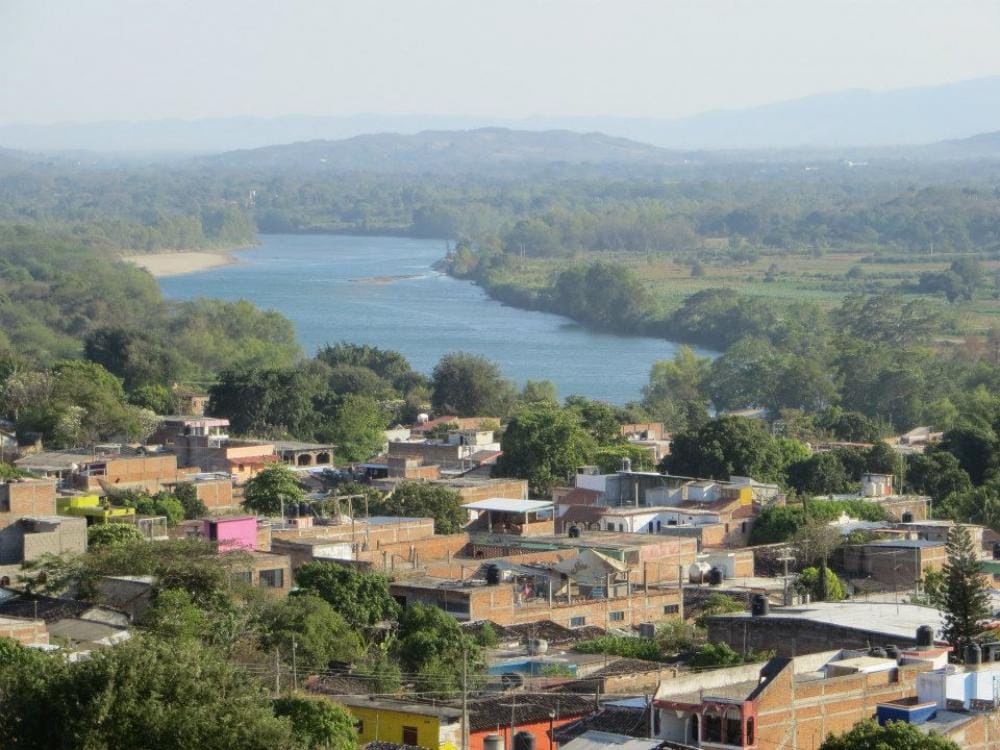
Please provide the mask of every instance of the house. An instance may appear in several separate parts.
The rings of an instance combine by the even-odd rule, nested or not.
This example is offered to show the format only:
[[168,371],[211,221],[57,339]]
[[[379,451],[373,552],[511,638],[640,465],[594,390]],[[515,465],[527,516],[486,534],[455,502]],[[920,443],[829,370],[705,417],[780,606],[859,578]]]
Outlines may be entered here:
[[515,534],[520,536],[551,535],[555,529],[552,517],[553,504],[549,501],[525,500],[514,500],[506,498],[492,498],[466,503],[462,506],[469,514],[469,529],[473,531],[483,531],[489,533]]
[[505,747],[513,748],[513,736],[526,732],[532,736],[536,750],[554,750],[552,736],[555,730],[595,711],[596,705],[593,696],[551,693],[527,693],[511,692],[506,694],[470,701],[469,708],[469,741],[468,746],[470,750],[484,750],[484,740],[491,735],[498,735],[504,739]]
[[653,737],[700,747],[757,748],[816,748],[829,734],[847,731],[857,722],[875,716],[880,704],[907,699],[918,693],[918,676],[938,667],[939,659],[918,651],[906,652],[899,658],[872,657],[863,653],[834,650],[798,658],[775,657],[765,663],[717,670],[665,680],[654,695]]
[[0,578],[13,578],[23,561],[31,561],[45,553],[85,552],[87,542],[86,521],[57,514],[56,481],[47,479],[18,479],[8,482],[0,482]]
[[293,583],[293,577],[290,557],[286,555],[269,552],[238,550],[233,553],[238,556],[231,569],[231,576],[234,583],[262,589],[267,593],[278,596],[287,595],[291,590]]
[[798,606],[772,607],[765,613],[742,612],[708,617],[708,637],[711,642],[725,642],[739,651],[772,651],[781,656],[795,656],[826,651],[836,648],[862,648],[895,646],[909,648],[917,643],[917,630],[929,626],[932,634],[941,628],[942,617],[939,611],[931,607],[891,602],[858,601],[814,602]]
[[[463,713],[458,708],[421,702],[370,697],[338,695],[332,699],[345,707],[355,720],[359,743],[388,742],[434,750],[457,750],[463,746],[461,721]],[[320,686],[317,690],[322,694]]]
[[234,550],[243,550],[252,551],[257,549],[258,539],[258,525],[256,517],[243,515],[203,519],[201,537],[210,541],[217,542],[218,552],[226,552]]
[[928,572],[941,570],[947,561],[946,543],[921,539],[881,539],[863,544],[846,544],[837,549],[834,560],[849,577],[865,577],[895,591],[914,589]]

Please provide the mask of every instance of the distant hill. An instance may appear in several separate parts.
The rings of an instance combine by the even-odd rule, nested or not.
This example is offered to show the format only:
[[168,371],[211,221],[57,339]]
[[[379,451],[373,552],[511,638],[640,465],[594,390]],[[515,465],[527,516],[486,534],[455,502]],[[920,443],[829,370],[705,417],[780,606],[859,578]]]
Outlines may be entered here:
[[0,126],[0,146],[37,151],[76,150],[149,153],[162,152],[214,153],[320,139],[341,139],[368,133],[413,133],[501,127],[515,130],[597,132],[672,149],[691,150],[743,149],[780,149],[909,146],[963,138],[1000,129],[1000,76],[936,86],[883,91],[854,90],[824,94],[737,110],[719,110],[688,117],[669,119],[592,116],[588,117],[538,116],[517,119],[451,115],[387,115],[305,116],[211,118],[191,121],[171,120],[38,125],[26,124]]
[[646,144],[596,133],[577,133],[563,130],[541,131],[524,131],[501,128],[483,128],[472,130],[446,131],[426,131],[411,135],[389,134],[362,135],[342,140],[318,140],[230,152],[202,158],[202,162],[211,166],[248,169],[310,171],[339,170],[388,171],[445,171],[561,163],[572,164],[659,164],[677,163],[683,159],[678,154]]
[[995,132],[985,133],[962,139],[948,140],[928,145],[915,150],[916,155],[927,158],[940,159],[1000,159],[1000,130]]

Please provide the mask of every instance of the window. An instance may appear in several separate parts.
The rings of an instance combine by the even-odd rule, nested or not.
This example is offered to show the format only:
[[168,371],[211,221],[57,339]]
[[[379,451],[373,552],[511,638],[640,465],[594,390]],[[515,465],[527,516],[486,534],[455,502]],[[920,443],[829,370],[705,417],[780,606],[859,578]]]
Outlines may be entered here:
[[569,627],[573,628],[585,626],[586,622],[586,617],[580,616],[570,618]]
[[703,740],[707,742],[720,743],[723,741],[722,726],[722,717],[718,710],[710,707],[704,714]]
[[663,607],[663,614],[679,614],[679,605],[675,604],[668,604]]
[[653,721],[653,736],[659,736],[661,732],[661,721],[660,710],[655,709],[652,711]]
[[409,726],[402,726],[402,744],[413,746],[418,746],[418,741],[417,728]]
[[741,523],[741,533],[746,533],[747,529],[747,521],[746,523],[745,521]]
[[742,727],[742,717],[739,709],[735,708],[730,708],[725,711],[724,727],[726,736],[723,741],[729,744],[743,746]]
[[753,745],[755,741],[755,722],[754,717],[750,716],[747,720],[746,727],[746,745]]
[[625,617],[625,611],[617,611],[609,613],[609,620],[615,622],[619,622],[624,621]]
[[264,570],[260,571],[260,587],[282,588],[284,583],[284,571],[281,569],[274,569],[272,570]]
[[252,575],[251,571],[240,571],[232,574],[231,579],[234,584],[241,584],[252,585]]

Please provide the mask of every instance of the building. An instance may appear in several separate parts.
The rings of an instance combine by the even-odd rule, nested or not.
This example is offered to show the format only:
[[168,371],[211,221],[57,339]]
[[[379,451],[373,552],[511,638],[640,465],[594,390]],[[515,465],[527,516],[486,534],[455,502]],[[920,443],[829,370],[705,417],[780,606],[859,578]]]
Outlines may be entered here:
[[203,519],[201,537],[210,541],[216,542],[219,553],[237,550],[243,550],[252,551],[257,549],[258,541],[258,525],[256,516],[231,516]]
[[845,601],[841,602],[815,602],[798,606],[770,608],[766,614],[755,615],[747,612],[719,615],[708,618],[708,639],[713,642],[725,642],[738,651],[773,651],[779,656],[791,657],[843,648],[865,649],[876,646],[908,648],[915,645],[917,628],[927,625],[939,632],[942,618],[937,609],[917,605],[885,602]]
[[231,575],[234,582],[265,590],[267,593],[282,596],[290,593],[293,583],[293,576],[290,558],[286,555],[268,552],[240,550],[236,554],[240,555],[231,568]]
[[21,563],[33,560],[45,553],[85,552],[87,542],[86,521],[57,514],[56,481],[47,479],[19,479],[10,482],[0,483],[0,578],[12,579],[17,573]]
[[879,705],[908,699],[917,694],[919,676],[940,666],[942,660],[937,651],[903,651],[898,659],[867,656],[866,652],[847,652],[839,650],[794,658],[777,657],[765,663],[718,670],[670,679],[661,684],[654,697],[653,736],[695,747],[746,748],[801,750],[818,747],[829,734],[847,731],[858,721],[875,717]]
[[563,572],[576,566],[572,559],[563,566],[537,566],[508,563],[505,570],[498,568],[496,582],[468,579],[460,580],[427,576],[415,576],[390,583],[390,592],[404,607],[417,603],[439,607],[461,621],[490,620],[506,626],[548,620],[569,628],[588,626],[627,628],[646,622],[654,622],[679,615],[681,598],[679,587],[649,586],[637,591],[624,580],[626,572],[609,573],[603,582],[593,575],[594,565],[579,575],[569,573],[567,579],[557,584]]
[[525,500],[515,500],[504,498],[491,498],[484,500],[465,503],[463,507],[469,512],[469,531],[496,534],[512,534],[520,536],[531,536],[552,535],[554,531],[552,516],[553,504],[549,501]]
[[947,549],[944,543],[920,539],[882,539],[862,544],[845,544],[836,551],[835,562],[849,578],[866,578],[894,591],[915,589],[928,572],[941,570],[947,561]]
[[403,700],[377,699],[373,697],[336,695],[330,698],[346,708],[354,718],[359,743],[378,742],[389,742],[435,750],[458,750],[463,747],[461,722],[462,712],[459,708]]
[[593,697],[553,693],[521,693],[514,691],[507,694],[471,701],[469,705],[469,750],[485,750],[484,740],[491,735],[498,735],[504,739],[505,747],[514,748],[513,737],[520,733],[527,733],[533,737],[535,750],[554,750],[553,735],[557,729],[595,711],[597,706]]

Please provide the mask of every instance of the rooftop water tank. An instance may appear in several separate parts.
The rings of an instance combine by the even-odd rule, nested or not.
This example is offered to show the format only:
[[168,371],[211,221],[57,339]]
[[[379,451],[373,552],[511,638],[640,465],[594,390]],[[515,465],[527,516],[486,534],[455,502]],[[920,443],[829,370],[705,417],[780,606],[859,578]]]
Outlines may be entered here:
[[535,750],[535,738],[532,733],[525,731],[519,731],[514,736],[514,743],[513,741],[514,750]]
[[724,574],[723,570],[717,567],[712,567],[709,572],[708,577],[709,585],[716,586],[721,585],[724,579]]
[[485,750],[504,750],[504,740],[502,736],[497,734],[492,734],[485,737],[483,745]]
[[695,583],[704,583],[711,568],[710,564],[703,562],[696,562],[689,566],[688,572],[690,582]]
[[926,625],[922,625],[917,628],[916,635],[916,639],[917,647],[921,649],[932,648],[934,641],[934,629],[930,626]]
[[769,611],[769,601],[766,595],[762,594],[755,594],[751,601],[751,615],[754,617],[759,617],[768,615]]

